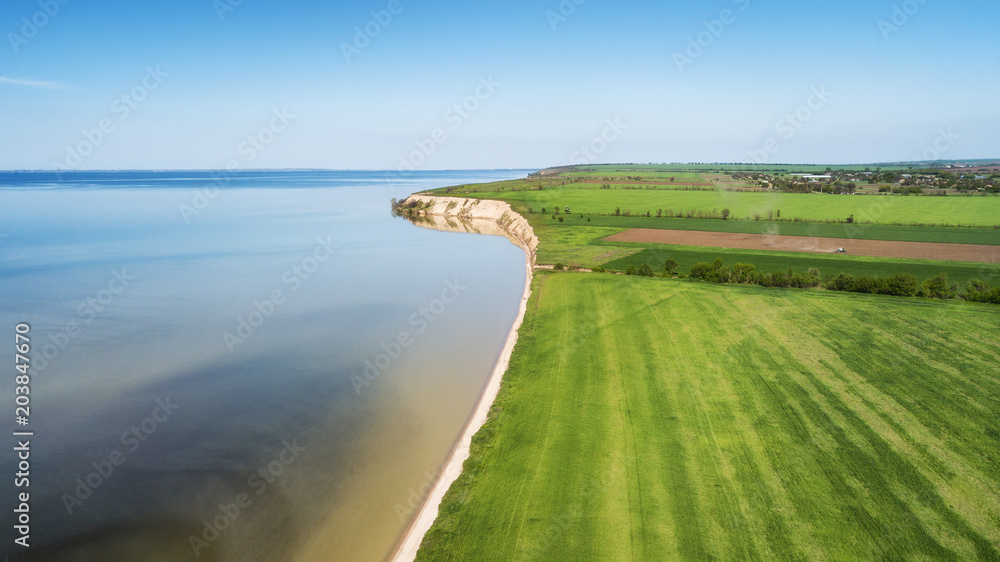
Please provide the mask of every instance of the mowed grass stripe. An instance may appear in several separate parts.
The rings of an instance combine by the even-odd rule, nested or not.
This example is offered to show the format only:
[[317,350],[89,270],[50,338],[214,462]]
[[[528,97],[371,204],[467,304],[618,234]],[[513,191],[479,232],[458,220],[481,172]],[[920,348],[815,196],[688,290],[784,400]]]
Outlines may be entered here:
[[[655,332],[641,332],[647,336],[645,347],[646,359],[643,371],[631,374],[635,380],[644,382],[646,388],[655,391],[663,406],[645,413],[646,421],[650,421],[648,439],[652,441],[652,451],[643,456],[644,476],[653,482],[646,488],[663,490],[667,494],[651,502],[657,506],[657,511],[669,513],[675,529],[665,531],[676,537],[676,550],[669,551],[672,556],[702,558],[709,553],[708,538],[702,534],[708,528],[703,522],[705,506],[712,504],[696,492],[703,488],[692,468],[698,466],[699,454],[697,442],[684,432],[684,421],[692,415],[684,407],[686,402],[677,395],[684,390],[682,381],[671,381],[655,376],[658,371],[656,344],[647,338]],[[612,304],[620,311],[644,305],[649,310],[648,296],[642,294],[640,285],[631,285],[628,291],[615,291],[616,297]],[[618,327],[620,331],[631,331],[626,328],[635,320],[625,315]],[[649,547],[646,558],[665,551],[656,549],[654,544]],[[683,296],[671,295],[668,299],[672,305],[675,299],[682,300]],[[649,521],[648,525],[662,529],[665,525],[657,525],[657,521]],[[656,466],[649,462],[650,458],[657,458]],[[612,283],[604,288],[613,287],[617,285]]]
[[[916,488],[936,487],[930,480],[938,480],[938,492],[952,503],[972,504],[962,514],[996,542],[996,526],[985,519],[990,513],[996,515],[1000,499],[991,488],[990,480],[995,487],[995,479],[975,470],[980,451],[958,456],[940,444],[938,436],[928,430],[914,414],[952,412],[966,415],[954,417],[959,421],[977,417],[982,413],[966,410],[962,401],[937,404],[931,410],[922,405],[917,408],[904,409],[892,398],[873,390],[849,368],[834,371],[835,378],[819,377],[820,369],[809,368],[801,371],[830,405],[835,406],[842,415],[861,416],[865,425],[853,428],[852,435],[863,436],[876,429],[879,437],[866,436],[870,446],[876,447],[880,459],[892,456],[884,448],[889,445],[893,453],[907,456],[906,470],[901,471],[912,481],[919,481],[922,475],[929,481],[919,483]],[[921,377],[900,377],[900,373],[911,373],[927,365],[926,361],[912,357],[907,348],[897,345],[879,350],[870,350],[869,356],[902,358],[905,363],[889,367],[896,381],[921,382]],[[905,332],[910,320],[894,316],[891,311],[875,305],[876,318],[882,318],[886,326],[883,330],[870,334],[874,342],[892,341],[892,333]],[[958,382],[942,376],[939,387],[922,392],[912,386],[895,391],[907,400],[912,396],[942,395],[942,388],[949,388]],[[948,428],[953,435],[975,436],[979,427],[966,424]],[[939,314],[945,316],[948,310],[962,314],[952,303],[942,303]],[[940,509],[942,504],[938,503],[939,515],[952,519],[955,525],[962,527],[949,511]],[[947,474],[930,470],[934,465],[952,467]],[[776,336],[783,349],[793,349],[792,343]],[[983,538],[969,531],[969,538],[974,541]],[[867,373],[875,373],[880,367],[868,367]],[[839,333],[836,339],[843,342],[845,334]],[[918,434],[914,440],[908,433]],[[891,423],[900,419],[904,424]],[[853,427],[841,422],[840,426]],[[927,458],[928,451],[935,455]],[[994,400],[994,412],[998,408]]]
[[[1000,485],[996,463],[1000,456],[1000,436],[987,434],[1000,413],[995,391],[998,368],[991,337],[1000,315],[993,307],[805,291],[785,291],[605,275],[540,273],[514,358],[488,423],[476,438],[465,472],[449,493],[418,557],[427,560],[520,559],[552,560],[775,559],[857,559],[888,558],[996,559],[1000,536],[994,497]],[[925,356],[954,367],[945,373]],[[913,341],[925,330],[933,336],[917,345]],[[961,349],[975,343],[976,351],[963,356]]]

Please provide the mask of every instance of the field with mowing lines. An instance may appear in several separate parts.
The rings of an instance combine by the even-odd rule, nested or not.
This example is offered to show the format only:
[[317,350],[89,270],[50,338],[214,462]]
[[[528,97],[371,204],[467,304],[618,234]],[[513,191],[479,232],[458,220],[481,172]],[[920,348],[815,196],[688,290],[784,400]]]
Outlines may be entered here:
[[1000,343],[994,338],[1000,310],[989,306],[807,291],[765,289],[593,274],[537,274],[528,311],[510,367],[486,425],[476,436],[463,474],[449,492],[419,554],[419,560],[466,560],[873,559],[997,559],[1000,555],[1000,368]]

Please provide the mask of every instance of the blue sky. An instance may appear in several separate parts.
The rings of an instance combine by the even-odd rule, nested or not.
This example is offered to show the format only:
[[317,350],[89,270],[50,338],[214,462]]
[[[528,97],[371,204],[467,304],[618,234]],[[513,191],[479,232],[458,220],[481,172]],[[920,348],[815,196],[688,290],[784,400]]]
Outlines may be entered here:
[[0,169],[246,168],[429,169],[535,167],[588,162],[756,161],[833,163],[1000,156],[1000,45],[995,38],[1000,7],[994,0],[797,0],[721,0],[705,2],[515,1],[483,4],[443,1],[278,2],[261,0],[179,0],[168,2],[50,0],[5,0],[0,15]]

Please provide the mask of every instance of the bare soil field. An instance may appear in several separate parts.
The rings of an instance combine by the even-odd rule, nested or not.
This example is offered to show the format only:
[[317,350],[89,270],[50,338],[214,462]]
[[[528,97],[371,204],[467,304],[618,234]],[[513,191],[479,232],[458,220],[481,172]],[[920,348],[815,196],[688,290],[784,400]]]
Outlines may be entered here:
[[838,248],[844,248],[849,255],[878,257],[992,263],[1000,263],[1000,246],[964,244],[867,240],[797,236],[650,229],[631,229],[605,238],[609,241],[644,243],[654,243],[756,250],[769,250],[799,252],[835,253]]

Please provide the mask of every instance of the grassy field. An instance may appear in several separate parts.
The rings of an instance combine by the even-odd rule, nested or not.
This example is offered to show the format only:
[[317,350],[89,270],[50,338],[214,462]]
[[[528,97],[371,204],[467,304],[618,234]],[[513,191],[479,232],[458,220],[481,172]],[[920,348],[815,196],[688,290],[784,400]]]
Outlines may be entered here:
[[[949,197],[850,195],[716,191],[687,191],[672,189],[601,189],[593,184],[553,185],[542,190],[462,191],[461,195],[490,199],[502,199],[525,209],[539,210],[570,207],[572,212],[587,214],[613,214],[617,208],[635,214],[656,213],[657,208],[685,213],[689,211],[718,212],[728,208],[734,218],[751,219],[757,216],[766,218],[769,211],[788,219],[796,218],[808,221],[844,220],[853,215],[856,221],[880,224],[909,224],[994,226],[1000,223],[1000,196],[953,196]],[[484,186],[470,189],[489,189]]]
[[786,271],[790,268],[800,273],[812,268],[819,269],[822,279],[826,281],[840,273],[855,275],[888,277],[897,273],[909,273],[922,281],[942,273],[948,274],[949,281],[959,284],[959,292],[964,292],[967,283],[975,278],[993,285],[1000,285],[1000,266],[991,264],[865,257],[824,254],[762,251],[686,246],[650,244],[636,253],[629,244],[621,257],[614,256],[603,265],[609,269],[624,271],[630,266],[638,267],[648,263],[655,272],[661,272],[666,259],[672,259],[680,264],[677,271],[687,273],[696,262],[711,262],[717,258],[722,258],[726,264],[747,263],[755,265],[758,270],[766,272]]
[[867,166],[863,164],[843,165],[784,164],[752,164],[748,163],[734,164],[721,164],[717,163],[695,164],[598,164],[574,167],[585,170],[589,173],[603,174],[608,173],[624,173],[666,171],[697,171],[701,172],[724,171],[790,172],[798,172],[813,173],[822,172],[829,168],[834,170],[855,169],[861,167],[880,168],[884,170],[905,170],[911,167],[907,165],[887,165],[871,164]]
[[[968,280],[978,278],[993,283],[1000,281],[998,266],[923,261],[725,250],[608,243],[603,238],[630,227],[862,239],[1000,245],[1000,197],[795,194],[727,191],[705,186],[712,177],[723,179],[725,175],[708,173],[731,167],[702,167],[608,165],[551,170],[525,179],[438,189],[434,193],[506,200],[530,221],[541,243],[537,256],[539,263],[591,267],[602,265],[618,269],[640,264],[665,252],[680,263],[683,273],[694,263],[721,257],[731,263],[753,263],[762,272],[817,267],[827,276],[841,272],[885,276],[907,272],[922,279],[944,272],[963,289]],[[679,213],[711,213],[725,208],[744,220],[655,217],[658,208]],[[812,167],[786,166],[781,171],[819,171]],[[927,224],[973,225],[977,227],[941,227]],[[607,216],[618,209],[634,216]],[[855,224],[825,221],[843,221],[853,215]],[[768,220],[769,216],[777,217],[780,212],[781,221]],[[600,189],[606,181],[613,189]],[[792,222],[793,217],[811,222]],[[635,216],[649,212],[653,217]],[[563,212],[553,218],[556,208]]]
[[[1000,229],[990,228],[966,228],[922,227],[870,224],[859,225],[843,224],[726,220],[712,219],[605,216],[585,216],[581,219],[579,214],[563,214],[563,222],[553,221],[548,214],[548,222],[558,227],[614,227],[621,230],[631,228],[645,228],[763,234],[899,241],[1000,245]],[[544,217],[539,217],[539,222],[543,222]]]
[[997,307],[815,291],[766,289],[594,274],[540,274],[535,278],[534,291],[504,385],[461,476],[449,492],[417,558],[421,560],[508,560],[829,559],[1000,559],[1000,379]]

